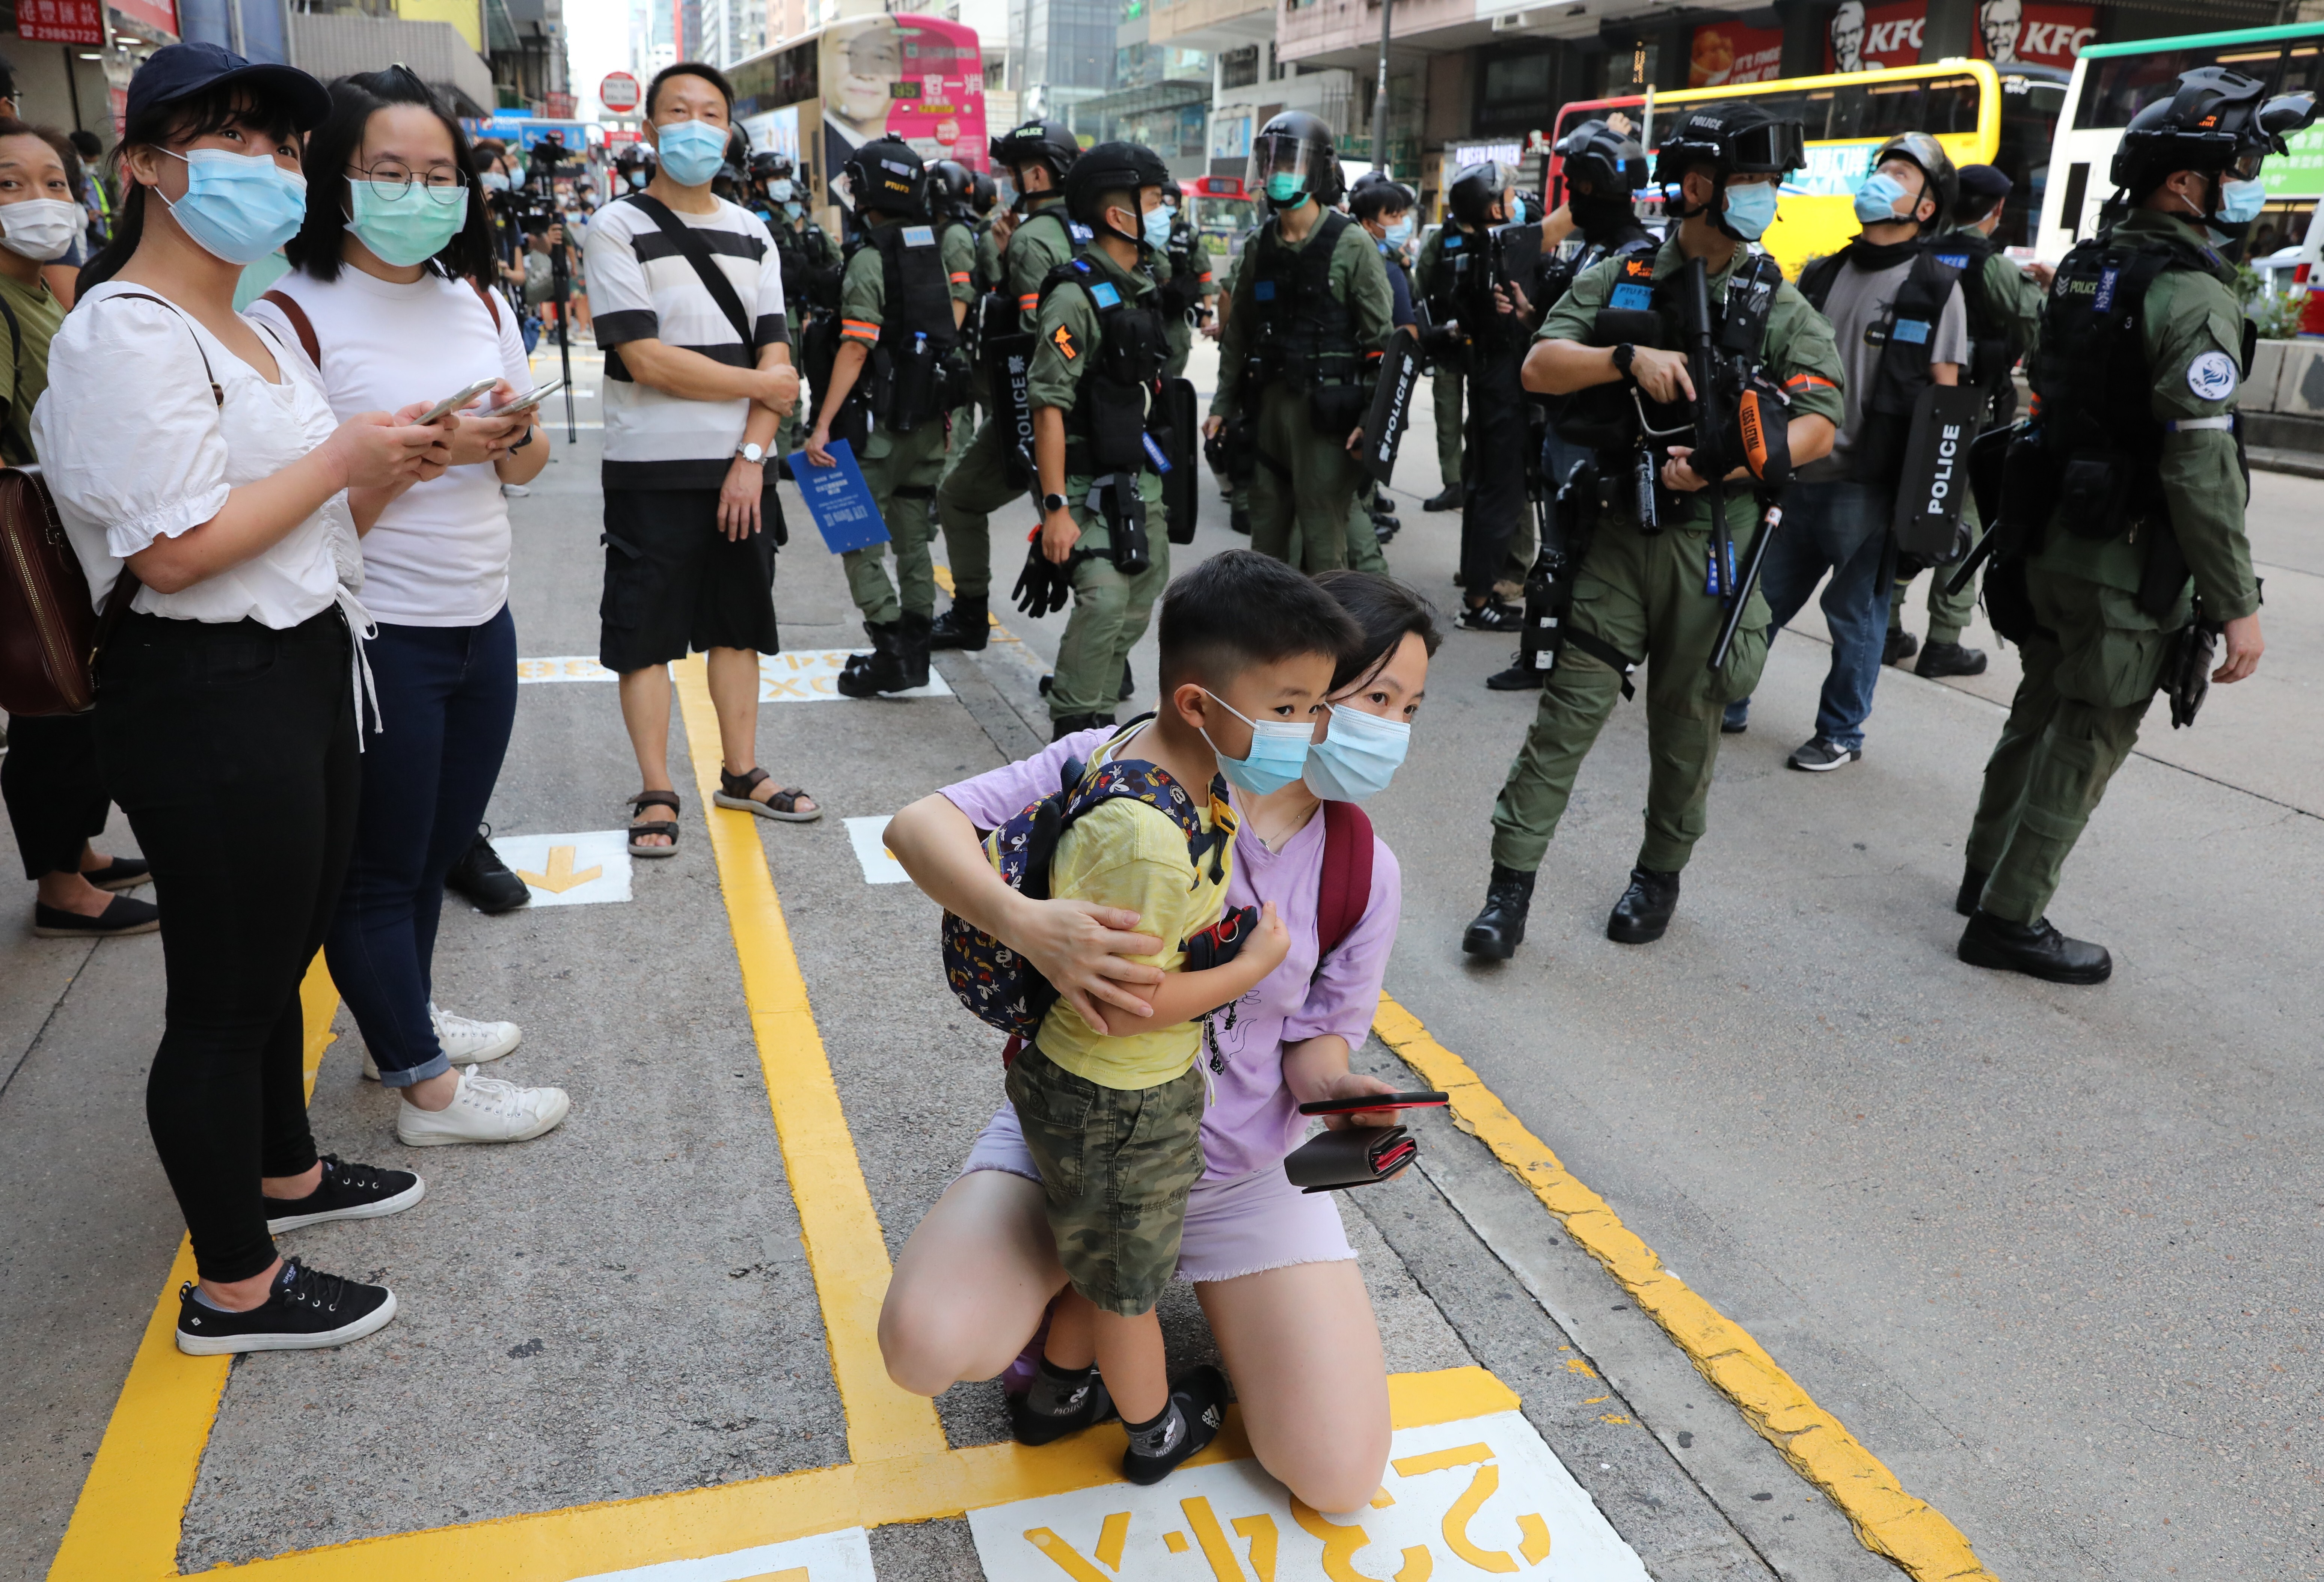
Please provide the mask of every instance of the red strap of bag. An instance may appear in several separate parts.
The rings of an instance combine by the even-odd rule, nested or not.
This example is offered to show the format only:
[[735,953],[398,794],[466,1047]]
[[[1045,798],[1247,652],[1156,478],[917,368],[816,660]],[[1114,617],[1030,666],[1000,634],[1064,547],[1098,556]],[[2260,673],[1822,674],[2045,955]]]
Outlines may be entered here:
[[1364,914],[1369,901],[1375,854],[1373,829],[1368,815],[1356,804],[1325,799],[1321,809],[1324,823],[1324,851],[1319,886],[1317,924],[1318,966],[1337,949]]

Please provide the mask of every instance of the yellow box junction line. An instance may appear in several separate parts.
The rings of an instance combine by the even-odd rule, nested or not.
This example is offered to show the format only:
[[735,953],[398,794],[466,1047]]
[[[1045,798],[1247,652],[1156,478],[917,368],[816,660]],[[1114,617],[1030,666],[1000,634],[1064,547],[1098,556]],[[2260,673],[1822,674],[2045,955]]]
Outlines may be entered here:
[[1675,1342],[1706,1379],[1724,1394],[1801,1475],[1825,1493],[1844,1513],[1863,1544],[1923,1582],[1996,1582],[1963,1534],[1940,1513],[1904,1490],[1894,1474],[1811,1397],[1752,1337],[1661,1265],[1655,1252],[1623,1224],[1605,1200],[1569,1173],[1550,1148],[1528,1130],[1462,1058],[1437,1042],[1417,1018],[1384,993],[1373,1026],[1382,1040],[1434,1087],[1450,1093],[1452,1111],[1541,1202]]

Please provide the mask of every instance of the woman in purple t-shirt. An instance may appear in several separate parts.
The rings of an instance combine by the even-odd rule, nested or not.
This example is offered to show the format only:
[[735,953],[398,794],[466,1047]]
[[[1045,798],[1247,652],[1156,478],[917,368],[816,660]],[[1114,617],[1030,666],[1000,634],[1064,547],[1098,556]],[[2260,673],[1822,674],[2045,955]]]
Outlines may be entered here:
[[[1324,720],[1305,778],[1261,799],[1234,794],[1241,821],[1227,905],[1275,904],[1294,940],[1285,962],[1215,1023],[1217,1050],[1204,1049],[1216,1092],[1201,1130],[1205,1172],[1188,1201],[1177,1274],[1194,1283],[1242,1406],[1245,1429],[1259,1461],[1309,1506],[1334,1513],[1360,1508],[1378,1488],[1391,1431],[1382,1346],[1366,1291],[1331,1194],[1304,1195],[1286,1179],[1281,1160],[1305,1138],[1300,1102],[1390,1090],[1386,1083],[1349,1071],[1350,1050],[1368,1036],[1400,914],[1400,878],[1393,853],[1375,839],[1370,895],[1360,918],[1320,963],[1316,925],[1325,828],[1318,792],[1351,801],[1379,788],[1397,760],[1439,638],[1429,607],[1389,578],[1346,571],[1320,578],[1365,631],[1365,652],[1340,665]],[[881,1318],[880,1338],[890,1376],[903,1388],[931,1396],[963,1380],[995,1377],[1020,1355],[1065,1282],[1043,1211],[1038,1175],[1006,1103],[975,1141],[962,1173],[918,1227],[899,1256]],[[1086,758],[1111,731],[1076,733],[1032,758],[948,787],[897,814],[885,842],[939,903],[1019,951],[1101,1030],[1106,1004],[1148,1015],[1139,989],[1163,974],[1130,958],[1157,953],[1161,942],[1135,933],[1136,915],[1077,900],[1029,901],[1001,881],[983,854],[979,836],[1054,789],[1066,757]],[[1076,1367],[1093,1357],[1065,1306],[1052,1324],[1046,1356]],[[1374,1112],[1333,1120],[1388,1124],[1393,1114]]]

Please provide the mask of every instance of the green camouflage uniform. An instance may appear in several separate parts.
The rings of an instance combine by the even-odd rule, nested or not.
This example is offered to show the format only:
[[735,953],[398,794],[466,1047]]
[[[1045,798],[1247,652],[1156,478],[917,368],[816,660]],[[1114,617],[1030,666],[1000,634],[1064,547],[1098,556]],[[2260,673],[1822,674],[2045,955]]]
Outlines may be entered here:
[[[1126,576],[1113,566],[1105,520],[1087,507],[1093,475],[1073,470],[1077,446],[1069,443],[1065,494],[1081,535],[1073,568],[1074,604],[1060,643],[1048,702],[1053,719],[1111,715],[1120,701],[1121,676],[1129,651],[1147,628],[1152,607],[1169,578],[1169,549],[1159,475],[1148,466],[1139,473],[1139,494],[1147,503],[1151,566],[1135,576]],[[1085,291],[1065,286],[1051,291],[1038,309],[1038,343],[1029,372],[1028,401],[1033,410],[1054,407],[1070,413],[1079,398],[1080,379],[1097,363],[1102,343],[1100,317]],[[1148,306],[1157,289],[1144,270],[1123,270],[1098,246],[1084,253],[1099,280],[1111,282],[1131,306]]]
[[[1625,488],[1616,488],[1578,568],[1568,624],[1645,663],[1650,777],[1638,867],[1665,873],[1683,869],[1702,834],[1725,702],[1748,694],[1758,681],[1767,649],[1769,611],[1755,585],[1722,672],[1706,669],[1724,618],[1721,601],[1709,591],[1711,513],[1704,492],[1674,496],[1659,533],[1640,532]],[[1612,667],[1569,642],[1545,681],[1534,721],[1492,812],[1494,862],[1526,872],[1537,869],[1570,798],[1577,770],[1618,698],[1621,677]],[[1777,292],[1763,343],[1764,367],[1794,398],[1793,415],[1842,419],[1841,370],[1828,322],[1786,281]],[[1587,344],[1626,260],[1613,257],[1584,271],[1549,313],[1534,338]],[[1757,529],[1758,507],[1751,490],[1731,482],[1726,487],[1726,515],[1738,567],[1746,563]],[[1655,281],[1683,267],[1683,255],[1674,239],[1655,253]],[[1741,248],[1709,282],[1714,310],[1720,308]],[[1665,343],[1680,345],[1680,326],[1670,322]]]
[[[1253,473],[1249,510],[1253,548],[1316,573],[1346,566],[1351,500],[1367,474],[1346,447],[1346,434],[1325,435],[1314,426],[1308,391],[1293,390],[1279,377],[1256,391],[1242,390],[1244,365],[1261,316],[1251,271],[1239,268],[1228,320],[1221,338],[1221,375],[1210,415],[1233,421],[1249,400],[1256,398],[1258,464]],[[1381,352],[1394,333],[1392,293],[1374,240],[1360,225],[1351,222],[1342,229],[1327,273],[1327,290],[1350,309],[1353,343],[1360,354]],[[1321,233],[1324,221],[1322,214],[1291,252],[1299,253]],[[1252,256],[1265,228],[1246,245],[1245,257]],[[1268,224],[1280,229],[1279,216]]]
[[[2191,584],[2160,620],[2146,613],[2136,598],[2151,544],[2127,535],[2095,541],[2052,523],[2024,572],[2039,630],[2022,645],[2023,677],[1990,759],[1966,853],[1969,865],[1989,874],[1980,905],[1995,917],[2028,925],[2043,916],[2073,848],[2114,774],[2130,752],[2161,679],[2173,634],[2190,621],[2192,597],[2200,594],[2207,619],[2224,621],[2252,614],[2260,605],[2243,518],[2246,492],[2232,431],[2208,428],[2163,435],[2159,475],[2172,531],[2191,573]],[[2142,317],[2144,352],[2153,376],[2149,410],[2159,422],[2218,417],[2233,410],[2241,377],[2242,313],[2228,265],[2214,275],[2190,269],[2167,270],[2148,288]],[[2162,235],[2203,249],[2203,233],[2180,218],[2134,209],[2115,229],[2117,239]],[[2236,372],[2220,391],[2216,354]],[[2209,379],[2190,370],[2197,359],[2209,357]]]
[[[1014,436],[1004,436],[990,416],[943,479],[936,503],[956,598],[985,599],[991,584],[989,514],[1027,495],[1028,490],[1010,483],[1005,458]],[[1062,194],[1036,196],[1001,254],[1008,289],[1028,324],[1034,316],[1040,286],[1050,271],[1071,258],[1074,252],[1065,232]],[[1034,224],[1035,217],[1050,215],[1056,220]]]
[[[1443,488],[1457,492],[1462,484],[1462,414],[1464,375],[1459,366],[1441,364],[1433,377],[1433,409],[1441,479]],[[1430,235],[1419,251],[1414,271],[1413,286],[1416,301],[1428,301],[1451,286],[1449,281],[1440,283],[1435,273],[1443,266],[1442,227]]]
[[[928,507],[943,469],[945,429],[939,418],[901,435],[876,421],[857,461],[890,537],[885,548],[896,562],[895,584],[890,582],[880,545],[845,552],[842,559],[851,596],[868,622],[880,626],[896,621],[899,612],[932,618],[935,598]],[[854,344],[871,351],[877,327],[884,323],[884,271],[879,250],[868,244],[860,246],[847,264],[841,289],[842,345]],[[872,375],[868,361],[855,382],[859,391]],[[881,219],[874,229],[902,222]],[[862,335],[859,327],[872,327],[874,336]]]

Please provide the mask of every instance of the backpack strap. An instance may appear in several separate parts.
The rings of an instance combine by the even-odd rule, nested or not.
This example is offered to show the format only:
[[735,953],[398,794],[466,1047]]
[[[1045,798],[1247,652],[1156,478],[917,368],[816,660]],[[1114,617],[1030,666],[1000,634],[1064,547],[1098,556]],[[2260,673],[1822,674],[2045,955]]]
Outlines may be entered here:
[[15,398],[21,378],[22,339],[19,320],[4,298],[0,296],[0,317],[5,317],[10,336],[12,376],[10,400],[0,411],[0,461],[11,465],[19,464],[6,454],[7,442],[14,437],[20,403]]
[[1369,902],[1375,857],[1373,827],[1367,814],[1354,803],[1327,800],[1323,803],[1324,848],[1319,886],[1317,921],[1318,967],[1336,951],[1363,915]]
[[502,328],[501,309],[497,294],[473,276],[463,277],[487,308],[496,333]]
[[290,322],[300,345],[316,369],[320,372],[319,342],[310,319],[301,306],[290,296],[278,290],[270,289],[258,299],[275,306]]

